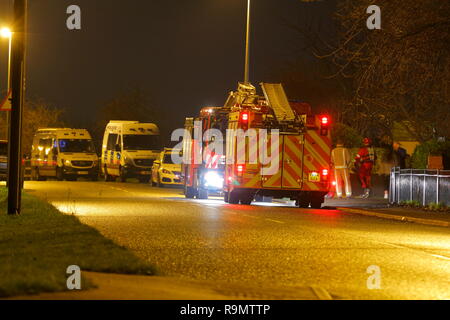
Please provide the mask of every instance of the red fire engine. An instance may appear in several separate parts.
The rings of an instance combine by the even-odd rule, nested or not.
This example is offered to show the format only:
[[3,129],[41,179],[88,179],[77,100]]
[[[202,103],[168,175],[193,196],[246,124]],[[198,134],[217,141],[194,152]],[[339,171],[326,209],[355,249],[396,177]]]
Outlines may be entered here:
[[203,108],[199,118],[187,118],[185,127],[187,135],[184,139],[183,151],[185,156],[183,171],[185,183],[185,194],[187,198],[207,199],[210,192],[220,192],[227,203],[250,205],[257,195],[278,198],[289,198],[296,201],[300,207],[320,208],[330,188],[330,169],[331,155],[330,118],[325,115],[314,115],[309,104],[297,102],[289,102],[281,84],[273,84],[261,83],[264,96],[257,95],[255,87],[249,84],[239,84],[237,92],[231,92],[224,106],[216,108]]

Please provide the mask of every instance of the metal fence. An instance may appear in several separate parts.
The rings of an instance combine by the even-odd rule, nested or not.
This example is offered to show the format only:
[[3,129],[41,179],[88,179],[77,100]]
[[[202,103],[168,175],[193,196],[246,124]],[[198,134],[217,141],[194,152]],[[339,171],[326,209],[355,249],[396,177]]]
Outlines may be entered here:
[[393,168],[391,172],[390,187],[390,203],[394,203],[398,204],[407,201],[417,201],[424,206],[426,206],[431,203],[443,203],[450,207],[450,171],[428,170],[406,169],[402,170],[398,168]]

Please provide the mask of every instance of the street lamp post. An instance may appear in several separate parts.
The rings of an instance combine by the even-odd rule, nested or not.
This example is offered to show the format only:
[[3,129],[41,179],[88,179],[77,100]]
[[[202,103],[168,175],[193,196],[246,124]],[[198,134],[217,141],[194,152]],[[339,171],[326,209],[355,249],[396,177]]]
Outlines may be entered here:
[[249,74],[250,54],[250,34],[251,28],[250,28],[251,8],[251,0],[248,0],[247,9],[247,19],[246,40],[246,45],[245,64],[244,84],[249,84]]
[[[9,95],[11,87],[11,59],[12,41],[12,37],[13,35],[10,29],[5,27],[1,29],[0,33],[3,38],[7,38],[9,42],[8,57],[8,61],[7,80],[7,96]],[[5,111],[6,113],[6,140],[9,141],[9,131],[10,115],[10,111]]]
[[22,191],[21,182],[22,154],[21,146],[22,134],[22,118],[24,94],[25,63],[26,31],[26,22],[27,0],[14,0],[14,41],[12,41],[11,60],[11,73],[12,107],[9,132],[8,177],[8,215],[15,215],[21,213],[21,195]]

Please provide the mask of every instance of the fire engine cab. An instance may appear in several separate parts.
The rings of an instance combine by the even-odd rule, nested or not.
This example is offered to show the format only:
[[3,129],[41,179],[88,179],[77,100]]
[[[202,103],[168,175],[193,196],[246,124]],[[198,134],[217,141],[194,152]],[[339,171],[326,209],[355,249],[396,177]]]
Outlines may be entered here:
[[240,83],[236,92],[231,92],[224,106],[215,108],[203,108],[198,118],[188,118],[185,125],[186,133],[183,142],[183,153],[185,157],[182,171],[185,178],[185,194],[187,198],[206,199],[211,191],[221,193],[226,203],[250,205],[257,195],[278,198],[289,198],[296,201],[298,206],[305,207],[320,208],[324,201],[324,196],[329,192],[330,186],[331,139],[330,134],[330,118],[326,115],[314,115],[309,105],[305,103],[289,101],[281,84],[261,83],[263,96],[258,95],[254,86]]

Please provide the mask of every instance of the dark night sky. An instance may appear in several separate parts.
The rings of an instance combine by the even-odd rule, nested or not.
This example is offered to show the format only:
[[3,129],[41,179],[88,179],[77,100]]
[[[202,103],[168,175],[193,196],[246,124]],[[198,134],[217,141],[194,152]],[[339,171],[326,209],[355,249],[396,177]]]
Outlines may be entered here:
[[[195,115],[203,105],[223,105],[229,91],[234,89],[243,76],[246,0],[240,0],[47,0],[29,0],[29,33],[27,91],[27,97],[39,97],[54,104],[68,109],[68,116],[73,126],[89,125],[101,103],[116,96],[120,92],[134,86],[140,86],[164,112],[174,128],[182,126],[184,117]],[[298,36],[283,23],[283,19],[294,22],[307,17],[327,18],[333,5],[326,0],[316,3],[303,3],[299,0],[253,0],[253,27],[251,78],[253,83],[278,81],[276,74],[293,59],[295,50],[299,45]],[[82,10],[82,31],[69,31],[66,27],[66,8],[71,4],[78,4]],[[7,41],[0,39],[0,91],[5,90],[7,52]],[[13,0],[0,0],[0,26],[8,23]]]

